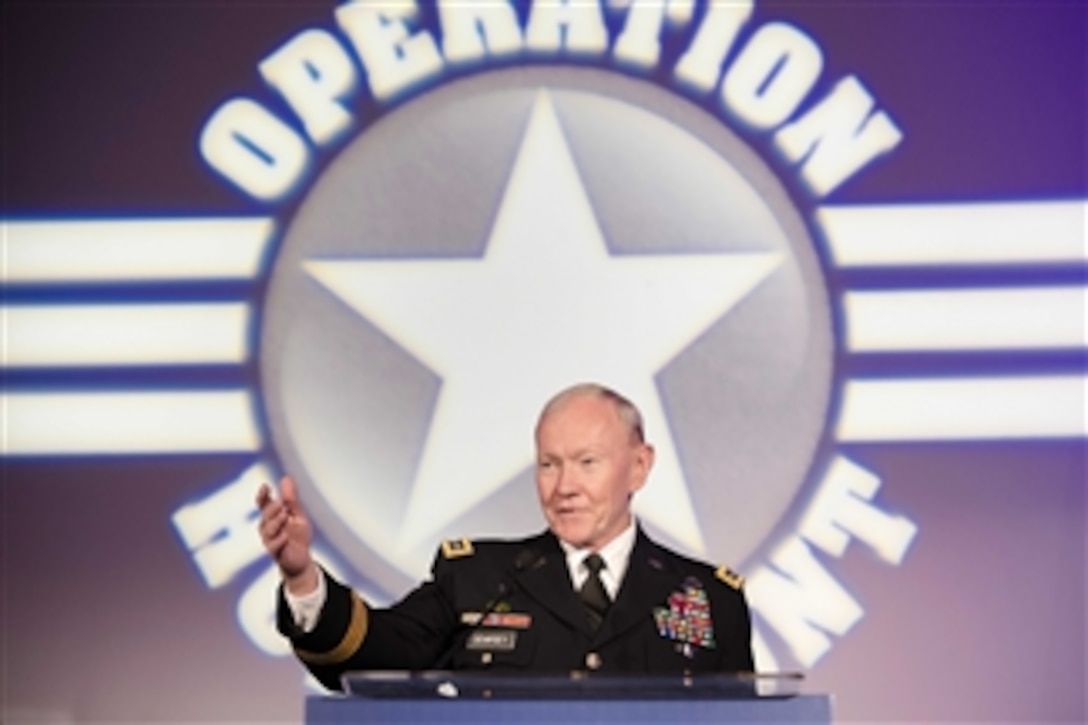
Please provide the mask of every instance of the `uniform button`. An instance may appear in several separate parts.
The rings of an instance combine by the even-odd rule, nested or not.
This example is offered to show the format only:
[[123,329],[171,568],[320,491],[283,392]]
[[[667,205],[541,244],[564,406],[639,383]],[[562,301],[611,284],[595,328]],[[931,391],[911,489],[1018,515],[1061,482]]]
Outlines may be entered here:
[[601,667],[602,663],[600,655],[594,651],[587,654],[585,661],[585,665],[590,670],[597,670]]
[[484,664],[489,664],[492,662],[493,656],[491,652],[485,652],[481,654],[481,662]]

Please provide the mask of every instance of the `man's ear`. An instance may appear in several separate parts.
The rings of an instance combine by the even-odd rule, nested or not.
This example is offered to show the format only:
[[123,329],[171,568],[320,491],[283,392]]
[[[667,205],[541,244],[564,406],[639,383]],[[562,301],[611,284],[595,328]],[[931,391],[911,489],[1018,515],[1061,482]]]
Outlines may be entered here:
[[635,459],[633,469],[634,480],[632,483],[631,494],[643,487],[647,480],[655,459],[655,453],[654,448],[649,444],[643,443],[639,445],[635,455]]

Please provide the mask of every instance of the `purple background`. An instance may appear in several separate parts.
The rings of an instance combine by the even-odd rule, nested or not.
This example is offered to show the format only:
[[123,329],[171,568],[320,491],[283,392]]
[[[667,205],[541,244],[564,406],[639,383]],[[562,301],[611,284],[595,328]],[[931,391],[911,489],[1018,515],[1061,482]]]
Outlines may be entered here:
[[[1079,441],[854,446],[847,453],[882,476],[881,499],[919,524],[919,537],[899,569],[853,547],[836,570],[865,608],[865,618],[811,671],[810,688],[833,692],[841,719],[1081,721],[1085,719],[1085,446]],[[3,702],[8,711],[42,712],[83,721],[297,719],[301,711],[301,670],[294,662],[260,656],[235,625],[234,610],[243,582],[212,592],[204,587],[168,520],[179,506],[244,468],[247,457],[3,460],[2,545]],[[113,3],[88,7],[50,2],[6,3],[3,12],[3,213],[7,218],[252,212],[253,207],[203,166],[196,153],[196,137],[211,109],[236,92],[268,97],[255,71],[258,60],[305,26],[331,27],[331,6],[323,3]],[[827,201],[838,203],[1059,199],[1085,198],[1085,7],[1080,3],[869,3],[763,3],[755,20],[785,19],[812,34],[826,52],[825,77],[857,73],[905,131],[905,140],[889,159],[853,179]],[[1054,365],[1084,370],[1082,355],[1054,359]],[[33,379],[8,376],[6,386],[33,384]]]

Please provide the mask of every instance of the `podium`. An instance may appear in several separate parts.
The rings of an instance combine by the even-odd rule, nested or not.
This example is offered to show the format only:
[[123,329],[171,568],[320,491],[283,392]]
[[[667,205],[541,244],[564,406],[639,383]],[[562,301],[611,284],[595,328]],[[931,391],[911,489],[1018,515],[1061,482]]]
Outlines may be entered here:
[[523,677],[457,672],[370,672],[346,674],[343,679],[345,695],[308,697],[304,721],[310,725],[321,723],[530,723],[574,725],[589,723],[747,723],[756,722],[831,723],[830,696],[800,693],[801,675],[745,675],[705,674],[685,676],[595,675],[576,671],[567,675]]

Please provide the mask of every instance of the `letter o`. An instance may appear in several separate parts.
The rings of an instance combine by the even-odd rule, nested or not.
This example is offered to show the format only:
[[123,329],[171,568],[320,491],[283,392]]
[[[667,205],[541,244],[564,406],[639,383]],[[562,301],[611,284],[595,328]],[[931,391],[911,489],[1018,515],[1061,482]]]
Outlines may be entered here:
[[310,161],[310,151],[303,137],[260,104],[248,98],[234,98],[221,105],[206,122],[199,140],[200,153],[205,161],[220,174],[253,198],[266,202],[274,202],[285,197],[304,176]]
[[822,69],[823,62],[821,49],[810,37],[793,26],[783,23],[771,23],[761,27],[745,46],[728,71],[720,89],[723,104],[742,121],[760,129],[768,129],[778,126],[791,116],[814,85]]

